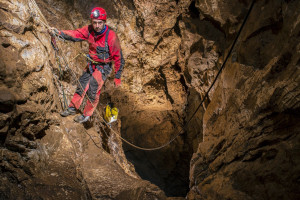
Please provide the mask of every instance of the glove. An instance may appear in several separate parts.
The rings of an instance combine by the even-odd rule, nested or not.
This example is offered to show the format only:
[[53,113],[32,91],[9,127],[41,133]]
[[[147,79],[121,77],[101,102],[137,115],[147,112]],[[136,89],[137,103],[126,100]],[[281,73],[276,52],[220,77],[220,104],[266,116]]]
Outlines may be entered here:
[[121,84],[121,79],[114,78],[116,79],[114,79],[115,87],[119,87]]
[[54,36],[55,35],[60,34],[60,30],[59,32],[56,28],[52,27],[49,29],[48,30],[49,34]]

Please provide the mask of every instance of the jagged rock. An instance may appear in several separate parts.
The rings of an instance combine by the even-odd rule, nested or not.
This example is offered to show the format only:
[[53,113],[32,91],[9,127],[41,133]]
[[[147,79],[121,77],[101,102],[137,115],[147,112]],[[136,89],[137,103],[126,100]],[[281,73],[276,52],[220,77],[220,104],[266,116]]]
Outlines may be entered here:
[[[299,160],[296,152],[299,147],[299,98],[299,55],[299,36],[300,24],[292,19],[299,17],[297,11],[300,7],[299,2],[293,1],[286,2],[280,1],[273,2],[263,1],[257,1],[241,35],[240,40],[235,50],[237,58],[229,61],[226,66],[212,96],[209,104],[203,116],[203,142],[199,146],[191,161],[190,182],[191,190],[188,195],[188,199],[299,199],[297,178],[299,173]],[[206,4],[211,8],[207,10],[214,9],[215,4]],[[217,15],[213,20],[218,20]]]
[[[36,10],[32,8],[32,4],[22,0],[1,1],[1,15],[3,19],[0,32],[1,38],[1,92],[1,138],[1,188],[0,197],[6,199],[18,198],[23,199],[49,198],[58,199],[114,199],[123,194],[129,198],[138,191],[140,198],[154,199],[166,199],[164,193],[154,185],[142,180],[136,173],[132,165],[128,163],[124,154],[121,141],[115,134],[111,133],[107,141],[102,141],[103,129],[86,130],[80,125],[75,125],[72,119],[61,120],[55,113],[60,112],[62,95],[60,84],[67,88],[64,93],[68,96],[72,95],[76,87],[73,75],[63,67],[64,74],[59,84],[59,71],[50,42],[48,33],[40,22],[40,17]],[[58,7],[66,11],[62,13],[55,8],[47,6],[49,2],[38,1],[42,11],[47,5],[45,15],[52,25],[59,28],[72,29],[79,26],[78,22],[74,25],[72,21],[86,22],[80,15],[72,15],[70,23],[64,16],[73,11],[66,2],[59,3]],[[59,44],[59,48],[64,48],[70,57],[75,57],[81,49],[80,44]],[[81,72],[81,68],[72,62],[69,66],[76,72],[77,78]],[[85,66],[85,61],[79,58],[75,60]],[[62,21],[56,21],[52,19],[61,15]],[[107,149],[111,153],[106,152],[104,146],[106,142]],[[53,12],[49,18],[49,12]],[[98,127],[99,123],[93,126]]]
[[12,111],[14,107],[15,99],[14,95],[8,90],[3,90],[5,89],[1,90],[0,91],[1,94],[0,99],[0,112],[3,113],[8,113]]
[[[103,6],[108,12],[107,25],[119,35],[126,63],[122,79],[122,87],[114,89],[112,75],[102,89],[99,110],[103,111],[106,103],[113,101],[120,111],[119,120],[113,127],[116,132],[112,133],[95,113],[91,121],[83,126],[74,123],[72,117],[62,118],[57,114],[63,109],[63,92],[69,100],[76,89],[76,79],[86,64],[85,58],[75,56],[88,50],[87,43],[74,43],[58,41],[58,45],[75,74],[63,66],[59,70],[50,41],[49,35],[41,22],[41,16],[28,0],[0,0],[0,171],[1,175],[0,199],[183,199],[187,193],[187,199],[299,199],[298,187],[299,165],[298,153],[299,145],[299,45],[299,2],[290,0],[257,1],[227,65],[198,112],[194,113],[214,79],[224,60],[252,1],[201,1],[197,0],[179,1],[166,1],[122,0],[103,2],[95,1],[36,0],[49,25],[61,29],[74,29],[89,23],[89,12],[93,6]],[[162,145],[170,141],[177,133],[181,133],[172,143],[159,151],[143,152],[121,142],[120,136],[139,146],[150,148]],[[153,184],[142,179],[150,180]]]

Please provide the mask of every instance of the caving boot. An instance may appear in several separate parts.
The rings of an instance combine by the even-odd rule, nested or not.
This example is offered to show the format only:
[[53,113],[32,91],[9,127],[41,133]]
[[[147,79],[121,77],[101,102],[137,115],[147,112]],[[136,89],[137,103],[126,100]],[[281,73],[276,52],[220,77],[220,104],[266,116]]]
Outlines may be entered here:
[[75,122],[79,123],[83,123],[88,121],[90,117],[91,116],[78,115],[80,116],[75,117],[74,120]]
[[75,115],[76,113],[76,108],[72,107],[69,107],[64,111],[59,114],[64,117],[71,115]]

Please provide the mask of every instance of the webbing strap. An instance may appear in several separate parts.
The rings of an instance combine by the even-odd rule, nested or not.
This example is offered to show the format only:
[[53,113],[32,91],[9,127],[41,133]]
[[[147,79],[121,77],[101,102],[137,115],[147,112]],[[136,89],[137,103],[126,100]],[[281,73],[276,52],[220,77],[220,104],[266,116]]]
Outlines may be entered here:
[[106,31],[105,42],[105,51],[106,49],[109,54],[108,38],[108,37],[110,29],[108,27],[107,33]]

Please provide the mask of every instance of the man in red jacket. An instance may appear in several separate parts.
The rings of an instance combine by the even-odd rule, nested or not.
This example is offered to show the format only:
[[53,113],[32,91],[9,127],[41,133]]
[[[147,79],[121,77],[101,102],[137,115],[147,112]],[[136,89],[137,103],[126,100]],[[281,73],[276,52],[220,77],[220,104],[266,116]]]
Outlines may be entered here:
[[91,11],[91,24],[75,30],[63,30],[58,32],[64,39],[74,41],[74,42],[87,40],[89,44],[89,52],[88,56],[95,62],[89,62],[87,69],[79,79],[81,86],[79,84],[68,108],[60,114],[64,117],[76,114],[76,111],[80,106],[84,98],[86,91],[89,98],[85,107],[82,115],[75,117],[74,120],[79,123],[86,122],[93,113],[99,101],[100,90],[103,85],[105,80],[112,70],[112,62],[114,62],[115,76],[114,82],[116,87],[121,86],[121,75],[125,63],[118,38],[115,32],[109,29],[105,24],[107,16],[106,12],[103,8],[97,7]]

